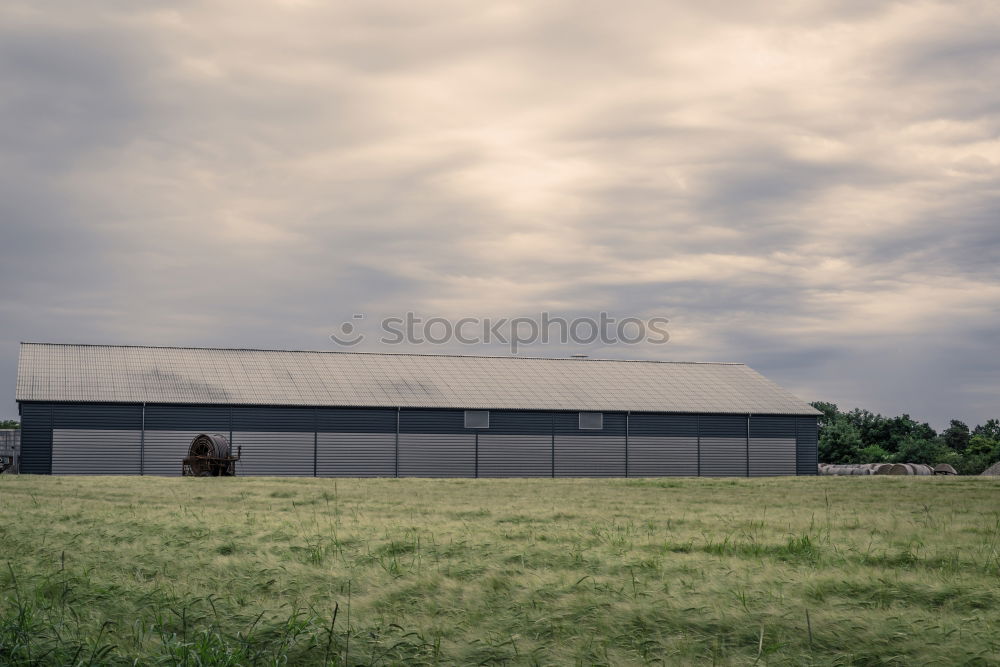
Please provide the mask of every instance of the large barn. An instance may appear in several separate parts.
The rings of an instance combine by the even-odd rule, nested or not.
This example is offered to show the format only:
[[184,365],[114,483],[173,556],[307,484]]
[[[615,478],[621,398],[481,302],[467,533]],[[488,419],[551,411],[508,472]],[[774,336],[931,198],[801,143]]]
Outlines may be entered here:
[[204,432],[225,434],[242,452],[238,475],[381,477],[607,477],[816,475],[817,471],[817,410],[743,364],[329,352],[21,343],[16,392],[22,423],[21,473],[178,475],[192,437]]

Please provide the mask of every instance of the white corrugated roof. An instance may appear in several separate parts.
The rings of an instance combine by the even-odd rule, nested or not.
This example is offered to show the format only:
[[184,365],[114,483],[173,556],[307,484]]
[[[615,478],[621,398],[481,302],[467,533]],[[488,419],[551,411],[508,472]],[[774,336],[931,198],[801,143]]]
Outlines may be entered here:
[[819,414],[810,406],[743,364],[565,359],[235,349],[21,343],[16,392],[17,401],[55,401],[436,408],[773,414]]

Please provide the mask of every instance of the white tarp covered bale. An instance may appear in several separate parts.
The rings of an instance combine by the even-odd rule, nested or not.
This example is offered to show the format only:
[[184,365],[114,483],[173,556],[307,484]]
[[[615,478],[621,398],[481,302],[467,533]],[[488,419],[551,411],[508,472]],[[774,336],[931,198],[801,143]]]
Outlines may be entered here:
[[834,475],[839,476],[885,474],[877,472],[888,464],[819,464],[819,471],[821,475]]
[[[819,464],[819,474],[840,476],[855,475],[893,475],[926,476],[937,474],[957,474],[954,468],[946,464],[940,464],[935,468],[925,464],[903,463],[892,464],[886,463],[868,463],[866,464]],[[1000,470],[992,474],[1000,475]],[[999,463],[993,467],[1000,467]]]
[[986,476],[1000,476],[1000,460],[989,467],[980,474]]

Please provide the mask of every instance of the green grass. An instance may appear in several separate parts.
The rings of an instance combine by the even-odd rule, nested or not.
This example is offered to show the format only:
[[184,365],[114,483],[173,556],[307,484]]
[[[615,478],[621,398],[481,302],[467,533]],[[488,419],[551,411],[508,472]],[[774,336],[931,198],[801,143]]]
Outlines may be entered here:
[[587,664],[665,663],[831,665],[1000,664],[1000,482],[981,478],[859,478],[599,480],[361,480],[1,477],[0,482],[0,664],[126,664],[200,665],[299,664]]

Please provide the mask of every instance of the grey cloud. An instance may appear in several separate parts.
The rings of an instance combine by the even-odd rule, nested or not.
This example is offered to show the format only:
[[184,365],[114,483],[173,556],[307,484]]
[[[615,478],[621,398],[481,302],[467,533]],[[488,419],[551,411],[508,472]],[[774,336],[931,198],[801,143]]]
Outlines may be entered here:
[[[24,2],[6,8],[0,30],[0,213],[3,223],[0,372],[12,388],[17,339],[323,348],[333,327],[352,314],[534,315],[543,308],[571,316],[607,312],[670,316],[677,339],[666,347],[595,349],[606,356],[743,360],[811,399],[823,398],[936,420],[995,417],[996,376],[989,342],[1000,316],[987,300],[999,286],[996,176],[1000,108],[995,85],[997,8],[970,0],[959,5],[893,3],[641,3],[629,9],[564,2],[482,9],[451,1],[410,7],[383,1],[362,7],[181,4],[165,7],[119,3],[41,10]],[[545,348],[531,352],[556,356],[572,350]]]

